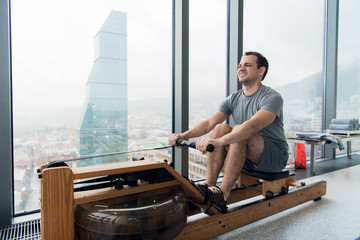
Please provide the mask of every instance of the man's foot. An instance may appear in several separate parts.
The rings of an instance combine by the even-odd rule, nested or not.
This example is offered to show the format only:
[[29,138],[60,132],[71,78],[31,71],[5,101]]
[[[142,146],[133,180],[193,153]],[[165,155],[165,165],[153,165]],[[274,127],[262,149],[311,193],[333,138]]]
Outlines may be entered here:
[[196,183],[195,186],[204,197],[207,198],[207,191],[208,187],[207,183]]
[[213,204],[216,209],[222,213],[225,213],[227,210],[226,202],[222,191],[219,187],[215,186],[212,186],[207,188],[207,191],[210,203]]

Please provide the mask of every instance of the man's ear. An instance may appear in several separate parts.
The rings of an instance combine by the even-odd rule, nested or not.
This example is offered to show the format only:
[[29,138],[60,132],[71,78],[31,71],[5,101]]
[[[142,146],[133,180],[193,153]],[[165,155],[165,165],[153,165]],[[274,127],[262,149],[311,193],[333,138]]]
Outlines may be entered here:
[[265,73],[266,69],[263,65],[261,68],[260,66],[260,73],[259,74],[263,76]]

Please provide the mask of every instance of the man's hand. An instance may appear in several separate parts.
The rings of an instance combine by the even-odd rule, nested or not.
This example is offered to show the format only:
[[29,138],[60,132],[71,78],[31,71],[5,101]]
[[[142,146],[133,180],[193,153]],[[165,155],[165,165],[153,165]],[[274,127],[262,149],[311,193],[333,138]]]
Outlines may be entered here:
[[173,145],[171,146],[176,146],[176,142],[178,139],[182,139],[180,134],[174,133],[170,135],[168,139],[169,144]]
[[211,144],[215,147],[221,146],[221,144],[219,140],[217,139],[206,138],[202,138],[196,142],[196,149],[202,152],[202,154],[206,154],[208,145]]

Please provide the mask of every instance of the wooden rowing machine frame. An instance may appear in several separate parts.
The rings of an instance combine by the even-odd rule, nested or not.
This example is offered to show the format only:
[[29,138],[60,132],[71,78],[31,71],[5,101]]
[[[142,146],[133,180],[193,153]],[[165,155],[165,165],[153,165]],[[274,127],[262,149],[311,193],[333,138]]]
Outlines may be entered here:
[[[174,186],[180,186],[192,202],[201,202],[205,199],[196,188],[187,180],[179,174],[165,162],[148,160],[117,163],[77,168],[61,167],[46,168],[42,166],[40,170],[41,186],[41,239],[74,239],[74,205],[128,195]],[[204,215],[194,220],[189,220],[190,216],[201,212],[198,208],[189,210],[187,223],[176,239],[209,239],[269,216],[311,200],[317,200],[326,194],[326,181],[320,181],[309,185],[305,185],[294,180],[294,175],[272,181],[263,180],[246,174],[241,174],[238,181],[238,187],[232,191],[227,203],[240,203],[229,207],[227,214],[219,213],[213,206],[209,210],[212,216]],[[111,188],[74,192],[74,180],[78,180],[103,176],[135,172],[163,168],[173,176],[175,180],[151,184],[139,184],[138,186],[128,187],[118,190]],[[240,201],[254,197],[262,194],[265,198],[256,198],[253,202],[241,205]],[[284,192],[284,188],[293,187],[290,191]],[[204,210],[209,206],[200,206]],[[269,198],[268,192],[274,193]]]

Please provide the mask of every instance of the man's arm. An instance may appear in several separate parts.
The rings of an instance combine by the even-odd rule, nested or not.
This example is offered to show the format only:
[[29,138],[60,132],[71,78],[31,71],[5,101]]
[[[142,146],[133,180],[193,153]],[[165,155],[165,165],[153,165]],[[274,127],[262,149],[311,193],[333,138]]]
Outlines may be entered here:
[[224,122],[227,118],[228,116],[223,113],[224,112],[218,111],[213,114],[213,115],[197,124],[193,128],[186,131],[180,134],[176,134],[176,133],[172,134],[169,138],[169,143],[172,145],[176,145],[176,140],[179,139],[188,139],[198,137],[208,133],[209,132],[218,124]]
[[269,125],[275,120],[276,116],[276,114],[270,111],[266,110],[260,110],[250,119],[242,124],[238,125],[236,125],[231,133],[225,135],[217,140],[219,145],[227,145],[236,142],[242,141],[247,139],[258,133],[261,130]]
[[236,125],[231,132],[227,134],[220,138],[216,139],[203,138],[197,142],[197,149],[206,154],[206,149],[209,144],[211,144],[217,147],[231,144],[232,143],[239,142],[249,138],[258,133],[262,129],[266,127],[272,123],[276,119],[276,114],[270,111],[266,110],[260,110],[250,119],[242,124]]

